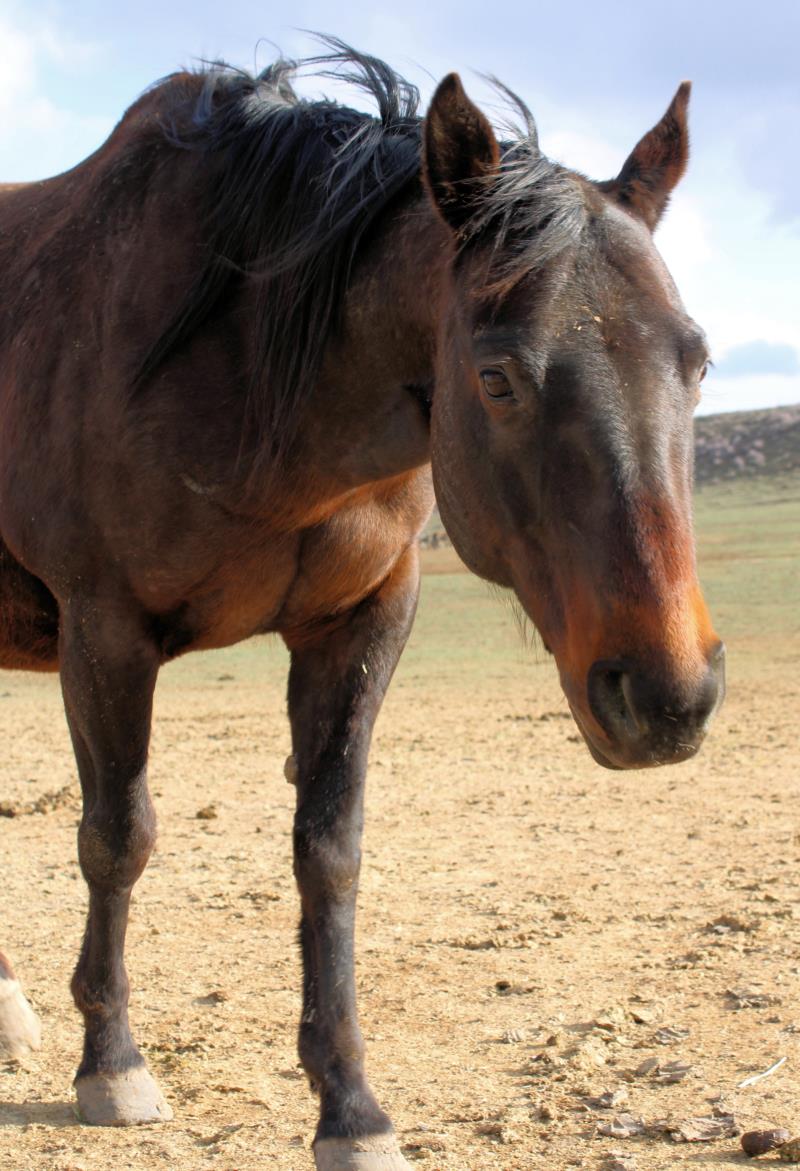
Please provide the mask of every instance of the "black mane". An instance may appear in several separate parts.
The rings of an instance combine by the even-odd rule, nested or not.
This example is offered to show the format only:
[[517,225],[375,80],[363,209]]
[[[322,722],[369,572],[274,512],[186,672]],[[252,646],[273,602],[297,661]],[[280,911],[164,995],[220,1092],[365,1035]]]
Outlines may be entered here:
[[[325,348],[336,329],[348,283],[364,237],[391,201],[419,183],[421,130],[418,89],[381,61],[326,36],[327,54],[298,62],[280,59],[255,76],[218,62],[204,69],[202,93],[186,108],[174,110],[168,136],[174,147],[217,155],[221,177],[206,205],[208,249],[203,268],[168,326],[144,358],[135,383],[140,387],[236,292],[244,278],[256,285],[256,360],[248,396],[248,455],[257,461],[286,454],[299,408],[313,389]],[[575,185],[564,183],[568,174],[539,153],[534,122],[523,102],[499,86],[521,114],[526,127],[515,142],[504,144],[501,174],[479,206],[470,237],[493,235],[493,273],[502,281],[513,271],[532,271],[576,239],[583,221]],[[318,76],[344,80],[369,95],[377,107],[377,117],[326,100],[310,101],[299,96],[291,85],[294,73],[318,66]]]
[[[413,181],[419,170],[419,92],[382,62],[329,39],[331,54],[301,62],[280,59],[255,77],[220,63],[205,69],[203,90],[190,111],[174,111],[169,136],[174,146],[220,155],[222,176],[207,207],[208,249],[205,265],[169,325],[145,357],[136,380],[140,386],[236,291],[244,277],[257,287],[256,310],[257,359],[248,401],[250,442],[270,448],[250,455],[276,455],[286,446],[296,409],[313,385],[326,343],[334,331],[359,244],[390,200]],[[339,76],[370,95],[378,107],[377,118],[329,101],[308,101],[295,94],[291,75],[307,65],[324,65],[321,76]]]

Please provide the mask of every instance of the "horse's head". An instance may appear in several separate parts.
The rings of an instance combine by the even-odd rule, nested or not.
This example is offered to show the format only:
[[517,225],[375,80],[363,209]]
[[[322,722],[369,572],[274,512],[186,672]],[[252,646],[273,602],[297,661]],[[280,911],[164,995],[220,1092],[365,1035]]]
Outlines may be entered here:
[[432,418],[433,472],[441,514],[458,552],[474,572],[513,589],[555,656],[569,705],[595,759],[609,767],[640,767],[684,760],[696,752],[723,693],[724,650],[713,629],[696,577],[691,506],[693,454],[692,417],[708,358],[703,332],[689,317],[650,236],[687,162],[687,84],[681,86],[661,122],[641,140],[614,181],[595,184],[542,158],[531,122],[528,136],[501,150],[487,121],[452,74],[437,89],[425,124],[424,173],[429,195],[454,236],[454,257],[443,300]]

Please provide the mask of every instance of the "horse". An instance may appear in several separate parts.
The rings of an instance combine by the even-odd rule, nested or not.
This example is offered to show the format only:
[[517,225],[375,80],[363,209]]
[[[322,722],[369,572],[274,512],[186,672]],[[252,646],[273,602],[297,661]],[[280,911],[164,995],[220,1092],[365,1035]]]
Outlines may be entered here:
[[[376,115],[296,95],[293,63],[280,59],[256,76],[220,64],[171,75],[141,96],[94,155],[58,178],[5,187],[0,200],[0,666],[58,671],[84,799],[77,848],[90,899],[86,929],[71,988],[86,1031],[75,1087],[80,1117],[92,1125],[166,1121],[172,1114],[131,1035],[123,951],[130,897],[154,844],[157,826],[146,775],[153,691],[160,665],[180,654],[277,632],[289,647],[290,780],[297,786],[293,839],[303,970],[299,1055],[321,1108],[313,1146],[317,1171],[408,1170],[389,1120],[366,1081],[352,970],[365,774],[372,726],[414,619],[419,587],[418,538],[436,499],[451,542],[470,570],[514,594],[554,658],[569,708],[593,758],[606,768],[633,769],[681,762],[697,752],[723,693],[724,654],[698,585],[692,528],[692,416],[709,358],[704,333],[687,314],[651,236],[687,164],[689,83],[681,84],[662,119],[636,145],[616,178],[597,183],[544,157],[531,113],[507,90],[518,126],[501,140],[454,72],[440,81],[423,119],[417,91],[384,63],[332,39],[304,67],[345,76],[375,101]],[[17,1012],[17,1048],[37,1041],[19,986],[5,965],[6,1014]]]

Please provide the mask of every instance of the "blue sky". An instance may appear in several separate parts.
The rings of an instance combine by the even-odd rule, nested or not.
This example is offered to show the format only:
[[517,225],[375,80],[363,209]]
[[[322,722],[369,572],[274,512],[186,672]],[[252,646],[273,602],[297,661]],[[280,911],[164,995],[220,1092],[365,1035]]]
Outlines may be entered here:
[[444,72],[459,69],[469,91],[489,109],[497,101],[478,74],[494,73],[524,97],[537,116],[543,148],[554,157],[599,179],[615,174],[635,141],[662,113],[678,83],[687,76],[695,82],[692,107],[692,162],[656,239],[692,312],[709,333],[717,366],[704,385],[704,412],[800,402],[800,1],[768,0],[755,8],[750,0],[638,0],[572,0],[567,4],[473,0],[407,0],[393,6],[378,0],[272,2],[189,0],[0,0],[0,181],[42,178],[71,166],[96,147],[137,94],[159,76],[203,58],[222,57],[244,67],[263,66],[275,53],[270,41],[291,56],[315,51],[299,27],[331,32],[384,58],[419,84],[426,98]]

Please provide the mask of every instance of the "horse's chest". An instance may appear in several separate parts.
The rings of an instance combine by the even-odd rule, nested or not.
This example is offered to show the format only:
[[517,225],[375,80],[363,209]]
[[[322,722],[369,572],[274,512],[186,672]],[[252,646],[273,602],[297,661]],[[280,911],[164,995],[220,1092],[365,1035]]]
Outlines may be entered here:
[[416,539],[430,512],[433,502],[432,489],[427,475],[411,487],[393,494],[363,501],[350,508],[337,512],[322,524],[304,534],[296,576],[289,591],[280,617],[282,630],[305,625],[353,607],[375,590],[386,578],[404,550]]
[[389,491],[363,496],[333,511],[326,518],[281,541],[268,537],[253,540],[224,559],[224,569],[206,581],[202,597],[193,598],[187,622],[197,634],[187,640],[193,647],[227,645],[259,632],[290,632],[314,626],[357,605],[384,581],[405,549],[416,539],[434,504],[429,474],[425,472]]

